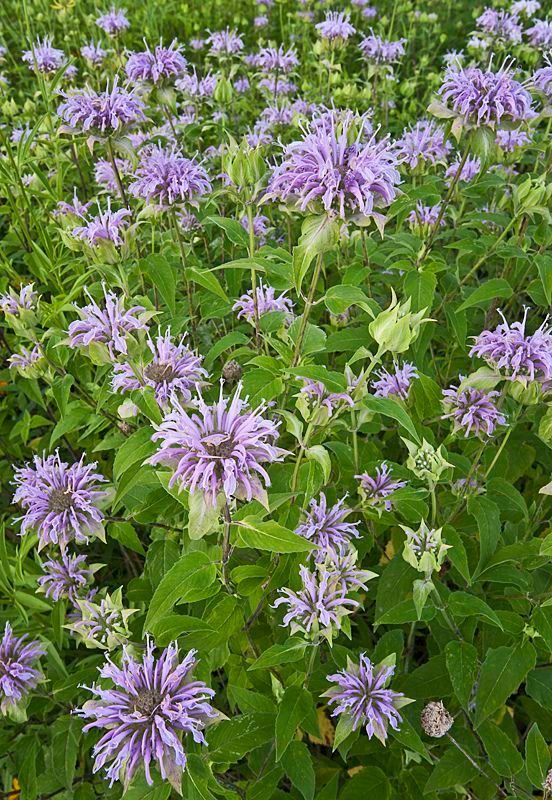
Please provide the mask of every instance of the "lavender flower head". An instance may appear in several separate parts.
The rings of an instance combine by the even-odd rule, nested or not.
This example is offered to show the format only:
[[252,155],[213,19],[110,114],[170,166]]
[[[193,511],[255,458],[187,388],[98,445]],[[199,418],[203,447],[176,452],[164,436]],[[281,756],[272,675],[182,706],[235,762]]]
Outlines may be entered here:
[[261,49],[256,58],[256,66],[263,72],[267,73],[272,72],[285,75],[290,73],[293,69],[299,65],[299,60],[295,48],[291,47],[286,50],[283,44],[277,48],[269,46]]
[[526,132],[519,130],[497,130],[495,142],[506,152],[512,152],[517,148],[529,143],[531,141],[529,136]]
[[346,518],[351,514],[351,510],[345,506],[346,496],[333,505],[329,507],[325,494],[320,492],[318,502],[315,498],[310,501],[310,511],[306,511],[306,519],[296,528],[295,532],[317,545],[320,550],[313,553],[317,560],[324,559],[328,550],[343,553],[348,550],[352,538],[359,538],[358,522],[347,522]]
[[37,377],[39,373],[39,366],[43,359],[43,354],[39,345],[34,345],[31,351],[21,344],[19,352],[12,354],[8,360],[10,368],[16,369],[25,377]]
[[38,294],[33,289],[34,284],[31,283],[21,287],[18,293],[10,287],[7,293],[0,295],[0,308],[4,313],[19,318],[25,315],[25,312],[33,312],[36,308]]
[[403,38],[395,41],[385,40],[380,36],[376,35],[372,32],[372,34],[364,38],[361,42],[359,46],[363,56],[368,62],[375,64],[392,64],[398,62],[405,54],[405,45],[407,40]]
[[344,715],[346,730],[355,731],[364,726],[369,739],[375,736],[384,744],[386,743],[388,726],[397,731],[402,720],[399,709],[412,701],[407,698],[401,693],[388,688],[395,671],[395,666],[387,660],[375,666],[363,652],[357,664],[348,659],[346,669],[327,677],[328,681],[336,685],[325,692],[323,696],[330,698],[329,705],[335,705],[332,716]]
[[98,486],[107,479],[95,471],[97,463],[84,464],[84,454],[80,460],[70,465],[62,461],[57,450],[53,455],[40,457],[35,454],[33,465],[29,464],[15,470],[15,483],[17,487],[13,500],[25,509],[25,513],[21,518],[21,535],[25,535],[29,530],[35,530],[39,535],[39,551],[49,544],[60,546],[63,552],[70,541],[74,540],[79,543],[86,543],[90,533],[103,538],[102,513],[97,504],[107,495]]
[[110,198],[107,199],[107,207],[103,212],[98,204],[98,214],[89,218],[84,220],[85,224],[75,227],[72,232],[73,236],[85,242],[91,247],[96,247],[106,243],[110,243],[118,248],[123,245],[125,241],[123,234],[129,223],[126,218],[132,215],[129,208],[122,208],[116,211],[112,211]]
[[227,498],[250,499],[264,497],[263,483],[269,487],[270,479],[264,465],[281,460],[286,452],[274,445],[278,435],[278,424],[262,416],[268,406],[263,402],[254,410],[248,410],[247,399],[241,399],[242,384],[239,383],[232,400],[222,397],[223,386],[221,381],[219,401],[211,406],[206,404],[201,395],[193,402],[199,412],[190,414],[176,400],[151,439],[161,442],[159,451],[147,461],[152,464],[163,463],[174,470],[168,486],[203,493],[206,502],[214,506],[221,491]]
[[137,330],[148,330],[140,315],[145,312],[145,308],[141,306],[135,306],[125,311],[123,298],[107,290],[104,284],[103,289],[105,301],[104,308],[100,307],[85,288],[85,291],[91,302],[83,307],[74,306],[82,319],[71,322],[68,331],[70,347],[86,347],[93,342],[105,344],[112,359],[116,357],[117,353],[127,354],[128,350],[127,336]]
[[510,10],[512,14],[523,14],[528,17],[533,16],[541,7],[539,0],[516,0],[512,5]]
[[356,475],[355,478],[360,481],[360,492],[363,499],[371,506],[382,509],[382,507],[387,511],[391,511],[394,506],[390,497],[397,490],[406,486],[406,481],[396,480],[392,478],[391,473],[392,471],[385,461],[375,468],[376,472],[375,477],[367,473]]
[[23,61],[28,64],[31,70],[36,70],[41,73],[46,75],[54,73],[64,65],[66,61],[66,57],[63,51],[53,47],[51,37],[46,37],[43,39],[37,38],[37,42],[32,45],[30,50],[24,51],[22,58]]
[[86,565],[86,555],[71,555],[65,552],[59,559],[52,558],[42,564],[43,575],[38,578],[37,582],[44,592],[45,596],[57,601],[65,597],[75,604],[77,598],[92,578],[94,570]]
[[526,34],[529,38],[530,44],[534,47],[543,48],[548,48],[552,47],[552,21],[548,20],[536,20],[533,26],[525,31]]
[[[96,183],[104,187],[109,191],[114,193],[119,191],[119,188],[116,174],[111,161],[106,159],[99,159],[94,165],[94,178]],[[131,171],[131,163],[127,159],[115,158],[115,161],[120,178]]]
[[176,88],[191,97],[198,98],[212,97],[216,88],[218,80],[218,76],[208,72],[201,79],[198,75],[194,66],[192,73],[187,73],[177,80],[175,84]]
[[408,165],[410,169],[415,170],[426,162],[432,165],[445,161],[448,154],[453,146],[444,140],[445,134],[444,128],[433,121],[422,120],[404,131],[402,137],[396,141],[394,146],[397,157]]
[[[441,206],[437,204],[433,206],[424,206],[422,201],[418,201],[415,208],[410,213],[407,220],[411,227],[415,229],[417,228],[422,229],[436,225],[439,217]],[[444,227],[445,223],[444,218],[440,218],[440,225]]]
[[532,82],[536,89],[541,92],[549,103],[552,103],[552,53],[550,53],[545,57],[546,65],[535,72],[532,79]]
[[[458,180],[468,183],[470,182],[479,175],[481,167],[481,162],[479,158],[475,156],[468,156],[463,166]],[[447,169],[445,172],[445,177],[452,180],[456,178],[461,162],[459,156]]]
[[361,142],[364,126],[359,124],[354,114],[350,112],[342,115],[339,120],[334,116],[328,126],[311,123],[302,140],[286,145],[282,164],[276,167],[269,184],[269,195],[294,202],[301,211],[322,209],[345,219],[347,215],[358,215],[364,218],[378,215],[376,211],[377,207],[389,205],[396,196],[396,186],[401,179],[396,167],[396,158],[387,139],[377,142],[374,135],[366,142]]
[[129,189],[132,195],[143,198],[148,202],[154,201],[162,206],[169,206],[175,203],[186,202],[193,205],[197,205],[197,199],[211,191],[211,184],[208,176],[203,166],[193,158],[186,158],[177,146],[168,149],[155,145],[142,150],[140,162],[136,170],[136,180],[130,184]]
[[128,90],[119,86],[116,77],[111,86],[107,85],[105,91],[98,93],[92,87],[87,87],[77,92],[66,93],[60,92],[65,101],[59,105],[57,113],[67,124],[71,131],[78,131],[89,132],[96,135],[111,135],[115,133],[120,133],[126,128],[136,123],[146,119],[144,112],[144,103],[132,90]]
[[265,15],[261,15],[254,17],[253,23],[255,28],[260,28],[265,27],[268,25],[269,21],[268,17]]
[[174,342],[169,328],[164,335],[158,334],[155,342],[148,338],[148,346],[154,358],[140,371],[140,379],[131,365],[126,363],[115,365],[111,388],[116,392],[125,392],[139,389],[148,386],[154,390],[155,398],[162,409],[169,409],[171,398],[175,395],[183,402],[188,402],[191,398],[191,389],[208,374],[201,366],[201,358],[187,348],[182,337],[179,342]]
[[130,27],[130,23],[126,15],[126,11],[122,8],[118,9],[112,6],[110,11],[100,16],[96,21],[96,25],[111,37],[115,37]]
[[241,35],[234,30],[231,30],[227,27],[224,31],[210,32],[207,42],[210,46],[210,53],[214,55],[235,55],[240,53],[244,49],[244,44]]
[[101,66],[107,55],[107,51],[103,49],[100,45],[93,42],[88,43],[90,44],[84,45],[81,49],[81,56],[87,61],[89,65],[94,67]]
[[522,321],[509,324],[499,310],[503,322],[493,331],[485,330],[475,338],[475,342],[469,353],[470,356],[477,356],[484,359],[491,368],[505,372],[508,379],[513,381],[517,380],[525,384],[529,381],[537,380],[544,382],[552,379],[552,330],[548,323],[548,316],[533,334],[527,334],[526,329],[528,310],[526,306]]
[[10,623],[6,622],[2,639],[0,643],[0,713],[5,714],[11,710],[36,687],[42,678],[42,674],[35,666],[39,658],[46,654],[46,650],[39,642],[33,641],[27,642],[27,634],[20,637],[14,636]]
[[[256,289],[258,313],[260,317],[268,313],[275,312],[283,312],[289,320],[293,311],[293,302],[285,296],[285,292],[278,296],[275,295],[275,289],[270,286],[264,286],[261,279]],[[251,288],[237,300],[233,306],[233,311],[238,311],[237,315],[238,319],[245,318],[248,322],[253,323],[255,318],[255,311],[253,297],[253,291]]]
[[121,668],[108,658],[100,671],[101,678],[111,680],[114,688],[104,688],[94,685],[88,689],[96,699],[87,702],[75,713],[89,721],[83,728],[84,732],[97,728],[106,731],[94,748],[94,773],[106,766],[106,776],[111,786],[118,780],[122,781],[126,790],[138,768],[143,767],[148,785],[154,784],[151,773],[152,764],[156,764],[162,778],[169,781],[178,792],[187,760],[181,740],[181,734],[191,734],[195,743],[206,744],[202,730],[219,715],[209,703],[215,693],[201,681],[193,680],[191,673],[197,667],[196,650],[191,650],[181,661],[177,643],[171,643],[156,659],[152,640],[148,638],[144,656],[140,662],[125,648]]
[[[270,220],[264,215],[258,214],[253,216],[253,233],[258,239],[260,245],[263,245],[266,241],[267,234],[270,227]],[[249,233],[249,219],[246,213],[240,221],[244,229]],[[267,291],[272,287],[267,287],[266,291]]]
[[129,80],[145,82],[156,85],[181,75],[186,71],[186,60],[181,52],[181,47],[175,39],[168,47],[163,47],[162,40],[152,52],[144,39],[145,51],[131,54],[125,66],[126,75]]
[[[343,409],[345,406],[354,407],[354,401],[349,392],[329,392],[321,381],[317,381],[306,378],[301,378],[305,385],[300,391],[298,405],[300,405],[304,417],[309,418],[312,412],[317,412],[320,418],[320,411],[324,411],[327,419],[331,418],[336,409]],[[317,422],[321,423],[323,419],[319,418]]]
[[304,564],[300,568],[302,587],[297,593],[288,588],[279,589],[281,595],[271,607],[276,608],[283,604],[289,608],[283,618],[283,626],[289,626],[291,635],[301,632],[315,638],[321,635],[331,641],[335,631],[341,631],[344,618],[361,605],[358,601],[347,596],[337,575],[329,570],[322,564],[318,564],[312,573]]
[[458,115],[465,125],[477,126],[486,125],[493,128],[503,122],[524,121],[534,118],[535,114],[531,107],[532,98],[528,91],[513,76],[510,63],[505,62],[499,71],[483,70],[472,66],[465,69],[454,67],[447,70],[443,84],[439,91],[445,103],[450,103],[454,114]]
[[322,39],[335,44],[340,44],[347,41],[350,37],[356,33],[356,29],[350,22],[350,15],[345,12],[327,11],[323,21],[315,25],[315,27]]
[[316,554],[316,561],[323,564],[337,580],[342,587],[342,591],[346,594],[350,592],[362,590],[368,591],[368,586],[365,584],[370,580],[378,577],[377,573],[361,569],[358,564],[358,553],[352,545],[339,552],[329,549],[325,553],[321,552]]
[[72,216],[80,218],[84,216],[92,205],[92,201],[90,201],[83,203],[79,200],[76,187],[74,187],[73,198],[72,202],[59,201],[53,215],[55,218]]
[[409,362],[405,362],[401,368],[396,364],[394,372],[389,372],[387,369],[383,368],[375,373],[378,379],[372,382],[372,387],[374,390],[374,396],[383,398],[396,397],[404,401],[408,399],[409,392],[412,380],[418,378],[418,373],[416,367]]
[[[495,405],[494,398],[499,397],[501,392],[495,391],[486,392],[482,390],[470,387],[462,388],[452,386],[448,389],[443,390],[443,404],[445,412],[443,419],[451,418],[454,422],[454,430],[463,432],[466,438],[473,432],[477,436],[492,436],[497,426],[506,424],[506,418]],[[459,376],[462,381],[463,376]]]
[[522,29],[516,14],[512,14],[503,10],[496,10],[492,8],[486,8],[482,14],[477,18],[476,23],[480,30],[490,35],[495,39],[514,44],[520,42],[522,37]]

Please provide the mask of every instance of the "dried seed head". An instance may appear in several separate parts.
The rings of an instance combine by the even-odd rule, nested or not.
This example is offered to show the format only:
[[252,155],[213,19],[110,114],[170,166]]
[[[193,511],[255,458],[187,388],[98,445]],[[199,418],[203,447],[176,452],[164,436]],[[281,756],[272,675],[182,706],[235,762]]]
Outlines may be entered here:
[[431,702],[426,705],[422,711],[420,720],[423,731],[429,736],[435,738],[443,737],[450,729],[454,722],[453,718],[446,709],[441,701],[437,702]]
[[235,360],[231,360],[226,363],[223,368],[222,373],[225,382],[232,383],[236,382],[241,379],[242,373],[242,369],[239,363]]
[[543,788],[544,796],[545,800],[550,797],[552,797],[552,769],[548,771],[548,772],[545,780],[543,784]]

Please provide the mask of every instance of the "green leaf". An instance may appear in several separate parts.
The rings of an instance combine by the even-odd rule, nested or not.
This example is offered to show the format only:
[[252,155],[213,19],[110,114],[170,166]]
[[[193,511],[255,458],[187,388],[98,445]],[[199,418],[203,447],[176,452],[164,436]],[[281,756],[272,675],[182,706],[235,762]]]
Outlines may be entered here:
[[185,272],[188,279],[198,284],[224,301],[229,303],[229,299],[221,284],[213,272],[193,266],[186,267]]
[[161,620],[173,607],[176,603],[189,602],[194,602],[212,595],[211,585],[215,582],[217,573],[216,566],[206,554],[198,551],[189,553],[181,557],[177,562],[163,577],[155,591],[150,604],[144,626],[144,632],[153,630],[157,622]]
[[532,619],[533,624],[543,639],[548,650],[552,652],[552,605],[542,605],[534,611]]
[[360,307],[373,317],[373,313],[370,304],[370,300],[360,287],[352,285],[345,284],[331,287],[328,289],[324,297],[324,302],[330,313],[337,316],[349,310],[352,306],[356,305]]
[[499,618],[490,606],[480,598],[465,592],[460,591],[456,591],[450,594],[449,603],[449,608],[454,616],[461,619],[471,616],[478,616],[482,617],[497,627],[502,629],[502,625]]
[[304,800],[314,800],[315,790],[315,774],[310,753],[308,748],[304,743],[297,741],[293,741],[289,746],[283,756],[281,762],[285,772],[290,779],[292,784],[301,794]]
[[215,763],[236,762],[252,750],[265,744],[273,739],[274,733],[275,716],[271,713],[250,713],[224,720],[208,731],[207,737],[209,748],[209,760]]
[[364,404],[369,410],[395,419],[410,435],[417,444],[422,444],[415,427],[407,412],[397,401],[387,398],[380,398],[372,396],[367,396],[364,400]]
[[109,524],[107,528],[107,532],[109,536],[117,541],[126,548],[145,556],[145,551],[143,546],[139,539],[134,527],[129,522],[115,522]]
[[493,769],[500,775],[506,777],[511,777],[523,768],[523,758],[508,735],[491,721],[486,721],[478,728],[478,733],[482,740],[486,751],[489,757],[489,761]]
[[236,245],[241,246],[247,249],[249,245],[249,239],[248,234],[242,226],[237,220],[226,218],[216,215],[205,217],[205,222],[211,222],[224,231],[231,242]]
[[509,283],[505,279],[499,278],[492,278],[485,281],[478,287],[472,291],[467,299],[459,306],[458,311],[461,312],[474,306],[500,298],[508,298],[512,296],[512,289]]
[[304,688],[299,686],[290,686],[285,692],[278,708],[275,731],[276,731],[276,760],[280,761],[290,743],[294,737],[297,729],[310,711],[313,705],[312,697],[308,691]]
[[20,768],[19,775],[19,779],[21,790],[18,800],[36,800],[38,793],[36,766],[38,751],[37,743],[34,738],[31,743],[27,743],[25,755]]
[[55,772],[63,782],[63,785],[67,788],[71,788],[74,776],[82,727],[81,723],[76,718],[69,716],[58,718],[53,726],[52,737],[52,764]]
[[404,283],[404,289],[406,296],[410,298],[412,302],[411,308],[412,312],[417,312],[425,309],[429,312],[432,306],[437,282],[437,278],[434,274],[427,272],[419,272],[414,270],[407,273]]
[[467,506],[468,512],[475,518],[479,533],[480,555],[478,565],[474,574],[474,578],[478,576],[482,571],[495,551],[499,540],[501,528],[500,519],[500,514],[498,506],[483,495],[469,497]]
[[425,794],[451,788],[457,785],[462,786],[466,786],[478,774],[478,770],[474,767],[468,759],[454,747],[450,747],[445,750],[443,755],[433,770],[423,790]]
[[220,514],[223,506],[226,500],[225,496],[221,493],[216,497],[216,501],[214,505],[210,502],[211,498],[202,491],[193,491],[188,496],[189,517],[188,522],[188,533],[191,540],[197,540],[214,531],[219,527]]
[[447,643],[445,649],[446,665],[454,691],[463,708],[467,710],[472,693],[476,678],[478,657],[476,648],[467,642],[454,640]]
[[140,261],[140,268],[148,274],[153,284],[159,292],[162,298],[167,305],[173,317],[176,312],[176,279],[175,270],[164,256],[159,254],[150,255]]
[[552,711],[552,667],[548,667],[534,670],[527,675],[526,688],[527,694],[533,698],[542,707]]
[[162,782],[160,778],[156,778],[153,786],[148,785],[144,776],[139,774],[133,781],[124,795],[125,800],[167,800],[171,792],[171,785],[167,782]]
[[339,796],[339,800],[360,800],[360,798],[372,798],[375,800],[388,800],[391,796],[391,785],[388,778],[382,769],[376,766],[367,765],[363,767],[360,771],[352,776],[345,784]]
[[389,734],[407,749],[419,754],[429,763],[433,763],[430,755],[424,743],[411,723],[404,717],[398,730],[389,727]]
[[312,543],[303,537],[296,534],[273,521],[265,521],[253,516],[249,516],[244,519],[234,523],[237,527],[238,541],[236,547],[249,547],[269,552],[282,553],[307,552],[317,547]]
[[249,668],[249,670],[267,669],[273,667],[295,662],[302,659],[307,646],[306,642],[301,637],[291,637],[283,644],[274,644],[264,651]]
[[346,390],[346,381],[343,375],[337,372],[331,371],[324,367],[312,365],[306,365],[298,367],[290,367],[286,369],[286,373],[296,376],[310,379],[322,383],[328,392],[341,393]]
[[148,426],[144,426],[132,434],[117,451],[113,465],[113,474],[116,481],[120,480],[130,468],[137,465],[140,466],[146,458],[155,452],[155,446],[151,440],[154,430]]
[[537,724],[538,723],[534,723],[528,733],[525,744],[525,753],[527,774],[533,785],[540,790],[546,777],[550,763],[550,753],[549,748]]
[[511,646],[503,646],[489,650],[481,668],[476,698],[475,724],[476,728],[492,714],[502,707],[510,696],[517,691],[520,685],[535,664],[536,658],[535,648],[528,641]]

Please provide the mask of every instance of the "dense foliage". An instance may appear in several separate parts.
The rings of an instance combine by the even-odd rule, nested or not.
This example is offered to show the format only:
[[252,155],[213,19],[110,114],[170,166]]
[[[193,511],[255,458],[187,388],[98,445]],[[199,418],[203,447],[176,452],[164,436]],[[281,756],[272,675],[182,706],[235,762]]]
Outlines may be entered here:
[[202,3],[147,0],[109,9],[88,0],[4,0],[0,25],[0,346],[4,354],[0,382],[0,796],[14,800],[103,798],[295,800],[552,797],[552,533],[548,520],[552,490],[552,333],[546,314],[552,300],[552,142],[552,22],[545,0],[519,0],[486,8],[465,0],[341,0],[207,0]]

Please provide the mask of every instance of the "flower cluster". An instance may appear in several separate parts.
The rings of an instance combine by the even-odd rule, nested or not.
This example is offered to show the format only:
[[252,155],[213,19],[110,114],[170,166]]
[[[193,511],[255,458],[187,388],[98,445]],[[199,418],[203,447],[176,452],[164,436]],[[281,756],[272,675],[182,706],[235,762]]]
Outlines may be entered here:
[[145,119],[144,108],[144,102],[132,91],[119,86],[116,77],[110,86],[108,84],[104,92],[98,92],[90,87],[86,87],[82,90],[69,93],[61,92],[64,102],[58,107],[58,115],[75,131],[89,132],[95,134],[110,135],[121,132],[127,127]]
[[[268,286],[264,286],[261,280],[256,292],[257,296],[257,308],[259,316],[274,312],[283,312],[289,320],[293,310],[293,303],[291,299],[285,296],[285,293],[276,296],[274,287]],[[238,319],[245,318],[248,322],[253,323],[255,318],[255,309],[253,295],[253,291],[249,290],[246,294],[242,295],[233,305],[233,310],[237,312]]]
[[143,149],[138,167],[135,172],[136,180],[130,184],[129,190],[134,196],[143,198],[148,202],[154,201],[162,206],[169,206],[175,203],[181,203],[185,202],[195,204],[198,198],[211,191],[211,184],[205,168],[193,158],[188,158],[184,156],[178,147],[174,146],[170,149],[166,149],[160,146],[155,145]]
[[167,47],[163,46],[162,41],[152,52],[147,44],[144,51],[131,54],[125,66],[126,75],[129,80],[145,82],[157,85],[164,81],[177,77],[185,72],[187,63],[176,40]]
[[37,641],[27,641],[27,634],[19,637],[14,635],[10,623],[6,622],[3,635],[0,644],[0,713],[4,715],[15,710],[16,706],[37,686],[43,676],[36,665],[40,657],[46,654],[46,649]]

